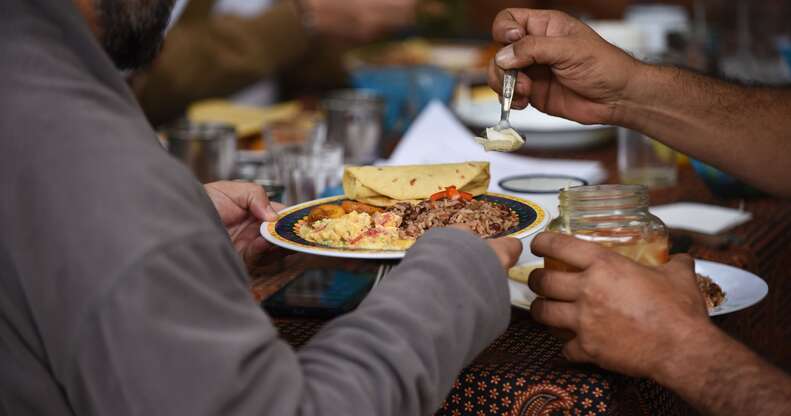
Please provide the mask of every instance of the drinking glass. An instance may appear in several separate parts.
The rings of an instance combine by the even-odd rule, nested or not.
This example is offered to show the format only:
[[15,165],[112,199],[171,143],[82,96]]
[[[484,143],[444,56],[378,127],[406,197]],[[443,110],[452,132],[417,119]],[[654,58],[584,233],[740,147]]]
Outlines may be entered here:
[[165,129],[163,133],[166,139],[169,153],[187,165],[198,179],[203,183],[229,179],[234,175],[236,158],[236,134],[232,125],[218,123],[197,123],[186,121],[182,121]]
[[675,185],[677,181],[677,154],[673,149],[638,132],[623,128],[618,128],[618,167],[622,184],[643,185],[651,189],[670,187]]
[[283,202],[287,205],[292,205],[312,200],[320,197],[328,190],[339,186],[341,182],[344,156],[342,145],[334,143],[325,143],[310,145],[295,145],[281,148],[273,153],[279,174],[285,187]]
[[362,90],[341,90],[333,93],[322,101],[322,105],[327,115],[326,131],[327,135],[327,142],[341,144],[350,163],[361,164],[369,164],[379,158],[382,134],[383,102],[381,97],[373,92]]

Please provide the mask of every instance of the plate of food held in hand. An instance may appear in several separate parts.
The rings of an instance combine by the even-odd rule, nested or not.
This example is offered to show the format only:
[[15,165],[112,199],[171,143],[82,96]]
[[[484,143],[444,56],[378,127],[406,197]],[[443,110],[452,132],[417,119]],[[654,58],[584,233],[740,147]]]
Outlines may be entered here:
[[[706,303],[710,316],[721,315],[741,310],[757,304],[768,294],[768,286],[761,278],[754,274],[738,268],[720,263],[696,259],[695,268],[697,283]],[[512,306],[528,310],[537,296],[527,285],[530,273],[534,269],[543,267],[543,262],[538,261],[517,265],[509,270],[509,287]]]
[[420,236],[432,229],[458,224],[466,225],[483,238],[513,237],[523,238],[542,230],[549,217],[541,206],[525,199],[487,192],[490,176],[488,162],[466,162],[451,164],[396,166],[377,166],[345,167],[343,181],[344,195],[306,202],[283,210],[276,222],[264,222],[261,226],[261,234],[267,241],[287,249],[312,254],[337,257],[373,259],[400,259]]

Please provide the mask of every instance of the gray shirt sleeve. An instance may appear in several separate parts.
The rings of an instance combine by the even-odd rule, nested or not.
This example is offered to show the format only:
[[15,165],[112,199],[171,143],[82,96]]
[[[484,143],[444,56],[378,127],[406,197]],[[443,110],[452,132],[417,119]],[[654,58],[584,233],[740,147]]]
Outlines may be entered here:
[[227,276],[239,273],[239,263],[225,238],[211,231],[193,233],[159,247],[141,257],[86,314],[84,322],[75,335],[65,365],[65,391],[77,414],[114,415],[293,415],[406,415],[429,414],[437,409],[459,371],[507,327],[509,310],[506,276],[492,250],[481,240],[459,230],[436,230],[426,234],[387,279],[369,295],[356,311],[332,321],[298,353],[278,337],[268,318],[254,302],[243,281]]

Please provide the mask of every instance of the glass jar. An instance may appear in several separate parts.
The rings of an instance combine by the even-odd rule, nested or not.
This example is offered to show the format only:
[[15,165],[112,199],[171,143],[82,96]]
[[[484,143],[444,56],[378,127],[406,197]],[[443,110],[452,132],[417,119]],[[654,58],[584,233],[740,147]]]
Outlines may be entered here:
[[[594,186],[580,186],[562,190],[559,196],[559,216],[550,222],[547,231],[572,235],[583,240],[595,242],[611,249],[642,264],[650,266],[658,266],[668,261],[669,255],[668,230],[661,220],[648,212],[648,195],[646,187],[639,185],[598,185]],[[553,258],[545,258],[545,268],[557,270],[574,271],[574,268]]]

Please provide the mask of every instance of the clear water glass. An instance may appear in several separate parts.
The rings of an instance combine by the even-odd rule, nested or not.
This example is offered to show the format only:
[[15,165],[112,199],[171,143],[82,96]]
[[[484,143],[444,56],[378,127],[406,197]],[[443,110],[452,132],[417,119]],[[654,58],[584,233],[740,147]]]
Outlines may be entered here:
[[291,146],[278,149],[274,154],[280,178],[285,186],[285,191],[283,202],[287,205],[292,205],[312,200],[321,197],[323,193],[329,189],[341,185],[344,156],[342,144],[327,143],[309,146]]
[[651,189],[671,187],[677,183],[677,155],[676,151],[661,143],[636,131],[623,128],[618,128],[618,165],[621,184],[643,185]]

